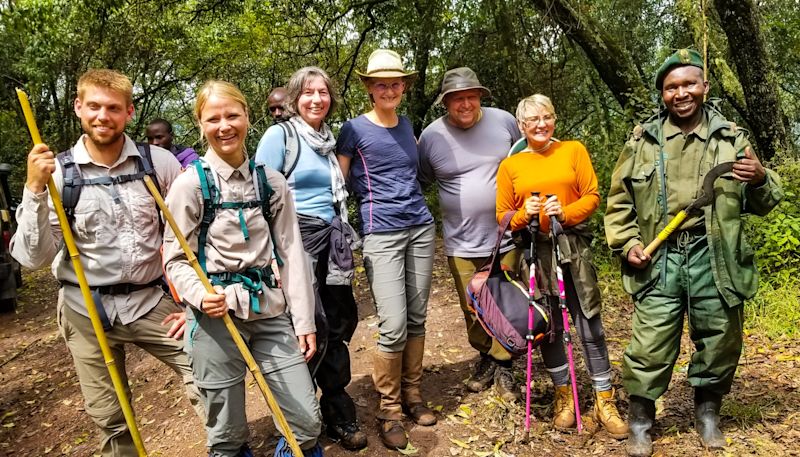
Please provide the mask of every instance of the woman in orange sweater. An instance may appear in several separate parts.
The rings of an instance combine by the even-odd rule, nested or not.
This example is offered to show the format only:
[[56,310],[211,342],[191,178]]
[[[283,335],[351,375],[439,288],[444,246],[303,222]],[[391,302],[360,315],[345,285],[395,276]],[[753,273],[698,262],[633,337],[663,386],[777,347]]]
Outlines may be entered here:
[[[497,179],[496,215],[499,222],[507,211],[516,212],[511,222],[512,231],[525,230],[533,217],[539,218],[539,231],[536,235],[536,251],[539,262],[537,283],[550,304],[554,317],[558,312],[558,292],[553,263],[552,245],[547,235],[550,229],[550,216],[555,216],[566,230],[571,252],[562,252],[562,257],[570,260],[563,267],[567,306],[583,346],[585,359],[595,392],[594,416],[614,438],[621,439],[627,437],[627,426],[618,413],[611,381],[611,371],[600,313],[601,303],[595,270],[591,262],[591,233],[586,222],[599,205],[600,198],[597,187],[597,180],[587,149],[578,141],[558,141],[552,137],[555,129],[556,116],[551,100],[543,95],[537,94],[521,100],[516,113],[519,128],[527,140],[527,147],[519,153],[512,155],[500,163]],[[555,387],[554,426],[560,429],[575,427],[576,417],[562,335],[563,323],[561,319],[553,318],[555,336],[554,341],[542,343],[543,360]],[[538,192],[540,196],[532,196],[532,192]]]

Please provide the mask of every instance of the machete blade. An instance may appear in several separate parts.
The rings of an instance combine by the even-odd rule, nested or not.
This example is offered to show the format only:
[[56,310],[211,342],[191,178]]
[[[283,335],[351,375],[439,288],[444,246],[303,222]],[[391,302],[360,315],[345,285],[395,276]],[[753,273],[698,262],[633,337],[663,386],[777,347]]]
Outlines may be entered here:
[[719,164],[714,167],[705,175],[700,192],[700,196],[693,201],[686,209],[686,213],[695,213],[700,211],[700,209],[712,202],[714,194],[714,182],[719,178],[732,171],[735,162],[732,161]]

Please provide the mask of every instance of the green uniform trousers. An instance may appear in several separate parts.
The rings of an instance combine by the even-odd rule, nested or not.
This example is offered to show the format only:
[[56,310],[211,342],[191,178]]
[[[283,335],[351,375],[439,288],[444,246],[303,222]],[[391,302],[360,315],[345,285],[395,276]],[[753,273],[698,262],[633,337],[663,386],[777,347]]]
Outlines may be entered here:
[[[488,335],[469,307],[466,294],[466,288],[469,281],[478,269],[484,265],[490,258],[486,257],[476,258],[468,258],[448,256],[448,264],[456,286],[460,305],[465,320],[469,342],[472,347],[483,354],[487,354],[496,360],[510,360],[511,356],[498,342]],[[518,249],[513,249],[500,255],[500,263],[518,272],[519,254]]]
[[660,281],[634,298],[635,305],[631,341],[624,354],[623,382],[628,394],[655,400],[667,390],[679,352],[685,312],[689,321],[689,335],[695,346],[688,371],[688,380],[691,385],[724,395],[730,391],[742,347],[743,306],[729,307],[717,290],[712,274],[710,252],[706,236],[680,232],[677,241],[667,241],[661,248],[666,256],[666,281]]

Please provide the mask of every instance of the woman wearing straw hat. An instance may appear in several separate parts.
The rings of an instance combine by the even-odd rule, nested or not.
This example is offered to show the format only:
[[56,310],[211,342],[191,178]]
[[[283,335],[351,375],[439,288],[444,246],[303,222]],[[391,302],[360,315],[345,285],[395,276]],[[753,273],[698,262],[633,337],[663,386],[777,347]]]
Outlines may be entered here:
[[337,145],[338,157],[344,176],[349,178],[358,201],[364,237],[363,252],[364,264],[380,320],[378,349],[373,360],[373,381],[380,396],[379,435],[388,448],[406,448],[408,441],[401,419],[404,410],[417,425],[434,425],[437,420],[433,412],[426,407],[420,392],[427,306],[432,274],[435,232],[432,216],[425,203],[416,175],[418,156],[416,142],[410,121],[396,113],[404,92],[416,75],[416,71],[406,71],[398,53],[380,48],[370,55],[366,72],[357,72],[365,86],[373,106],[372,110],[343,124]]

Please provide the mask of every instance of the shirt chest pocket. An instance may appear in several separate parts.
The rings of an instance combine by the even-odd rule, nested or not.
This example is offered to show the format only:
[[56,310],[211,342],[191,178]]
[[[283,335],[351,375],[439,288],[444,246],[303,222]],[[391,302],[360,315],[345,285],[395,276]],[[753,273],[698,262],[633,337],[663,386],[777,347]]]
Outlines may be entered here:
[[76,241],[85,247],[110,242],[114,236],[114,229],[113,216],[110,208],[105,207],[96,199],[81,198],[74,210],[74,219],[73,228]]
[[653,221],[658,213],[658,203],[657,198],[659,194],[658,181],[656,178],[656,166],[651,162],[637,164],[632,171],[629,183],[634,199],[637,215],[640,225],[647,221]]
[[159,220],[159,212],[152,197],[148,196],[135,195],[131,197],[129,204],[131,216],[131,224],[136,228],[132,232],[145,244],[158,244],[158,241],[153,240],[158,240],[161,227]]

